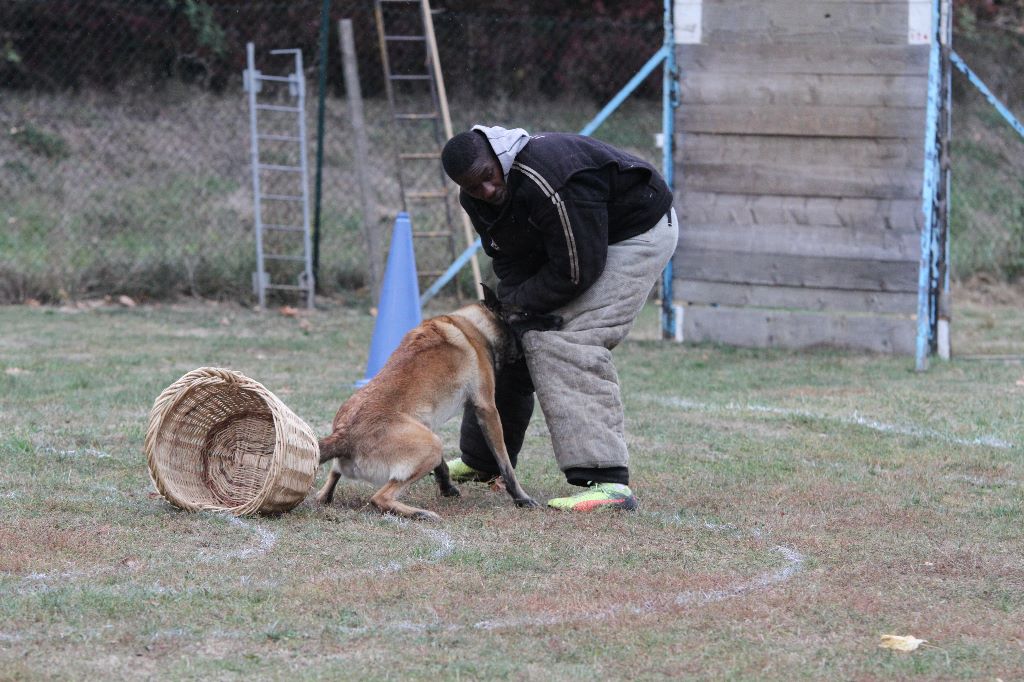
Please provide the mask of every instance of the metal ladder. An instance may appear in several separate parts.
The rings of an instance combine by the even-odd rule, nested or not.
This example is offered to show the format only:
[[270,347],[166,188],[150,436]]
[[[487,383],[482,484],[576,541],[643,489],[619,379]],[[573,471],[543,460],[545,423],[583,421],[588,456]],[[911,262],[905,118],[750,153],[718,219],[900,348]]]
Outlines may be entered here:
[[[265,309],[268,290],[292,291],[305,294],[307,308],[313,308],[315,284],[313,275],[308,186],[308,170],[305,101],[306,90],[301,49],[279,49],[270,51],[271,55],[293,55],[295,71],[283,76],[265,75],[255,68],[255,45],[250,42],[247,46],[247,68],[242,77],[249,104],[251,162],[254,204],[257,270],[253,274],[253,288],[258,297],[259,307]],[[294,127],[286,131],[260,132],[260,112],[294,115]],[[287,104],[272,104],[259,101],[257,96],[263,89],[264,82],[288,86],[288,97],[294,102]],[[263,192],[264,173],[269,185],[286,184],[286,188]],[[284,159],[279,163],[265,163],[261,161],[261,151],[271,154],[274,160]],[[264,222],[264,210],[270,208],[271,221]],[[273,274],[280,279],[272,280],[267,262],[273,264]],[[262,142],[276,146],[269,150],[262,150]],[[290,276],[294,277],[295,284],[282,283]],[[296,239],[301,236],[301,255]],[[302,270],[295,274],[295,265],[301,265]],[[285,182],[271,182],[271,177]],[[298,164],[293,162],[297,150]],[[299,217],[297,207],[302,209]]]
[[[439,60],[429,0],[375,0],[375,13],[389,109],[395,128],[395,160],[403,210],[411,214],[420,288],[441,276],[455,259],[457,252],[452,202],[456,196],[441,164],[441,148],[453,134]],[[467,247],[477,238],[466,213],[459,211]],[[475,254],[471,263],[478,296],[482,298],[480,268]],[[456,286],[457,297],[462,295]]]

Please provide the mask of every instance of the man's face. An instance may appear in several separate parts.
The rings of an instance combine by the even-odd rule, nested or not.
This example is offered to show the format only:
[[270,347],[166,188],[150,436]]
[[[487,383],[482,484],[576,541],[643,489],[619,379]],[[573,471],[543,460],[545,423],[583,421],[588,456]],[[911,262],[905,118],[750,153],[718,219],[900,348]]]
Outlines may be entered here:
[[501,205],[507,200],[507,190],[501,166],[495,159],[486,159],[475,164],[462,176],[455,179],[456,184],[472,198],[494,205]]

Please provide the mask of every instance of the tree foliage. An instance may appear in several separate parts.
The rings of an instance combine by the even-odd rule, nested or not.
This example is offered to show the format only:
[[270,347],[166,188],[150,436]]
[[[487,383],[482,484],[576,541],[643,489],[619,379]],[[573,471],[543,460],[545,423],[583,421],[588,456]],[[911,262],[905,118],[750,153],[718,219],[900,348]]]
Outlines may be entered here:
[[[254,40],[260,48],[301,47],[312,69],[319,54],[321,0],[10,0],[0,4],[0,87],[60,89],[90,87],[115,88],[149,82],[158,85],[173,79],[197,83],[218,91],[238,77],[245,64],[245,42]],[[503,92],[514,95],[521,92],[553,95],[568,92],[602,98],[616,91],[660,45],[662,29],[661,0],[600,0],[590,3],[568,3],[552,0],[530,0],[520,3],[461,0],[432,2],[443,65],[454,74],[453,86],[493,92],[495,78],[502,78]],[[329,62],[337,62],[337,19],[351,18],[354,25],[364,91],[371,95],[382,91],[383,83],[372,0],[335,0],[331,1]],[[340,68],[327,72],[336,91],[342,86]]]

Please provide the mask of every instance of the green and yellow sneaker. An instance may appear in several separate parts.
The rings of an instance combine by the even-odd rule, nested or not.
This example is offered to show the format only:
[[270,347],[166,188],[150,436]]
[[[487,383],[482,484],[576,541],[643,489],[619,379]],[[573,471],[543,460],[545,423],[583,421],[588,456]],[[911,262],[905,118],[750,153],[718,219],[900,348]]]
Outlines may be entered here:
[[460,457],[446,462],[448,467],[450,478],[453,483],[478,482],[490,483],[499,475],[491,474],[477,470],[464,463]]
[[615,483],[598,483],[577,494],[567,497],[551,499],[547,504],[556,509],[581,512],[585,512],[616,509],[621,510],[635,510],[638,506],[637,500],[627,485]]

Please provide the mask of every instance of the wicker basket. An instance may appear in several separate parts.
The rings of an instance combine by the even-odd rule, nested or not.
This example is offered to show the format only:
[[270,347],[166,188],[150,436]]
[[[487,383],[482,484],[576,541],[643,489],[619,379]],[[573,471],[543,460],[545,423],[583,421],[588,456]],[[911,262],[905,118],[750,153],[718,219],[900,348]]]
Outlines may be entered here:
[[205,366],[189,372],[161,393],[151,410],[145,443],[150,475],[158,491],[172,504],[188,511],[208,510],[225,511],[235,515],[284,512],[293,508],[305,498],[313,482],[319,462],[318,440],[310,427],[261,384],[237,372]]

